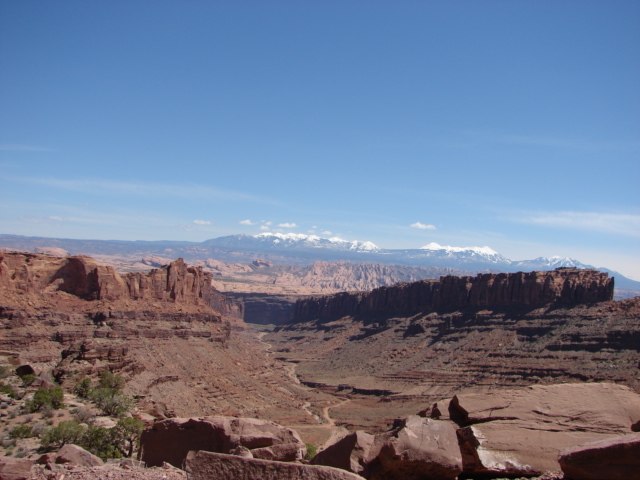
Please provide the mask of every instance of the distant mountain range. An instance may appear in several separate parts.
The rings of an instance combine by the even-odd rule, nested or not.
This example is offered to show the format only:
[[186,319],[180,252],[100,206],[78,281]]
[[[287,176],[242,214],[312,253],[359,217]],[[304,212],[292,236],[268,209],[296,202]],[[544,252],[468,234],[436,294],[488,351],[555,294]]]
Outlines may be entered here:
[[227,262],[249,262],[260,257],[275,263],[305,265],[321,260],[328,261],[347,261],[357,263],[371,263],[450,268],[479,272],[508,272],[542,270],[551,270],[560,267],[596,268],[615,277],[615,284],[618,289],[640,291],[640,282],[629,279],[617,272],[601,267],[595,267],[567,257],[540,257],[530,260],[512,261],[488,247],[459,247],[443,246],[433,243],[417,249],[383,249],[370,242],[347,241],[339,238],[322,238],[314,235],[271,233],[264,233],[256,235],[239,234],[221,237],[200,242],[157,241],[82,240],[10,235],[0,235],[0,247],[33,251],[45,248],[58,248],[72,254],[124,256],[129,258],[156,255],[172,258],[182,257],[189,262],[210,258]]

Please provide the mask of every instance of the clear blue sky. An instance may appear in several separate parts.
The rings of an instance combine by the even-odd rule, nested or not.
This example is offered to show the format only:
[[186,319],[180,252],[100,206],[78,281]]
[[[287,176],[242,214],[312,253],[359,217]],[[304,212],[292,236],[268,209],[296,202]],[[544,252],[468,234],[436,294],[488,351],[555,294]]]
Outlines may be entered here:
[[2,1],[0,12],[0,233],[90,239],[203,240],[229,234],[283,231],[373,242],[385,248],[416,248],[431,242],[456,246],[489,246],[513,260],[561,254],[640,279],[640,2],[636,1],[169,1]]

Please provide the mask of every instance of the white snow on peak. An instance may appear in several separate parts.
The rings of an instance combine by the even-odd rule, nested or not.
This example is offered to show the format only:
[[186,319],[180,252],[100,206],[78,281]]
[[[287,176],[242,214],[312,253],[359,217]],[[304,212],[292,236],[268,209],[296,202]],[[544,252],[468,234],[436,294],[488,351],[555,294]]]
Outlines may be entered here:
[[310,235],[290,233],[277,233],[266,232],[260,234],[254,235],[255,238],[262,239],[271,239],[274,243],[299,244],[321,247],[321,246],[334,247],[342,249],[347,249],[355,251],[362,251],[371,252],[380,250],[380,248],[371,242],[348,241],[338,237],[334,237],[327,239],[319,237],[315,235]]
[[301,241],[316,241],[321,238],[314,235],[310,235],[290,233],[285,234],[276,232],[276,233],[265,232],[260,234],[255,235],[256,238],[264,238],[275,237],[280,240]]
[[499,254],[488,246],[480,247],[462,247],[442,246],[434,242],[433,242],[420,248],[426,250],[430,250],[434,251],[443,250],[447,253],[464,252],[472,252],[477,253],[483,255],[497,255]]

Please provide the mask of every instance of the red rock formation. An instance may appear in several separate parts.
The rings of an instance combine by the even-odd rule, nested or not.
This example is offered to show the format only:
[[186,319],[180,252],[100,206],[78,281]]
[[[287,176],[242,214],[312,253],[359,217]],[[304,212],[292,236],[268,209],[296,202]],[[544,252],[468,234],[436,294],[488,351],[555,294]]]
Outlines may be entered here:
[[576,446],[568,449],[560,453],[559,462],[563,472],[568,477],[574,480],[640,480],[640,434],[635,433],[606,439]]
[[613,279],[608,279],[608,274],[592,270],[563,269],[547,272],[480,274],[475,277],[444,276],[438,280],[425,280],[374,289],[370,292],[338,293],[334,295],[302,299],[297,302],[294,315],[294,322],[316,319],[326,319],[380,312],[406,315],[443,309],[490,306],[518,306],[533,307],[556,303],[570,304],[591,303],[611,300],[613,296]]
[[[148,466],[159,466],[166,462],[178,467],[182,466],[190,450],[200,450],[227,454],[239,447],[244,447],[257,453],[261,457],[269,456],[271,460],[292,461],[301,459],[306,452],[306,447],[296,432],[272,422],[248,418],[216,417],[206,417],[198,419],[175,418],[159,422],[144,430],[141,437],[140,459]],[[268,453],[263,450],[270,449]]]
[[227,479],[240,480],[324,480],[364,480],[363,477],[346,471],[324,466],[308,465],[263,460],[232,455],[226,455],[203,451],[195,452],[191,451],[186,459],[186,468],[189,479],[196,480]]

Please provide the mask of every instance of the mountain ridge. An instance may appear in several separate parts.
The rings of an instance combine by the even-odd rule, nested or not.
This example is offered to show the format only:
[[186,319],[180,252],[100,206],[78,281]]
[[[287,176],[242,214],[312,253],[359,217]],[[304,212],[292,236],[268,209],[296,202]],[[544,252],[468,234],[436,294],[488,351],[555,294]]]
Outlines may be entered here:
[[616,278],[616,287],[625,290],[640,291],[640,283],[610,269],[589,265],[568,257],[539,257],[529,260],[510,260],[488,247],[457,247],[443,246],[433,243],[417,249],[383,249],[370,242],[347,241],[335,237],[328,239],[312,235],[270,233],[266,232],[255,235],[240,234],[220,237],[199,242],[163,241],[82,240],[0,234],[0,247],[31,250],[40,247],[55,247],[64,249],[71,254],[101,255],[158,255],[175,258],[182,257],[187,261],[204,260],[208,258],[231,262],[250,261],[260,257],[275,263],[310,264],[319,260],[455,268],[468,271],[487,272],[514,272],[522,270],[552,270],[558,267],[594,268],[608,273]]

